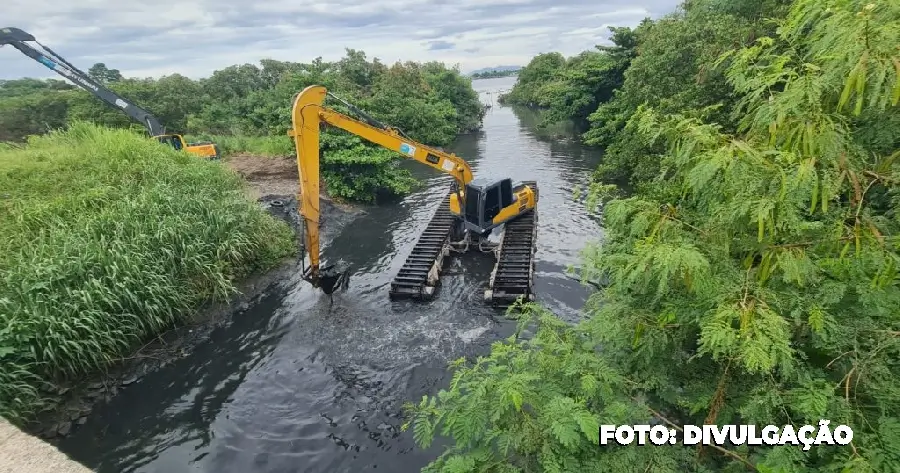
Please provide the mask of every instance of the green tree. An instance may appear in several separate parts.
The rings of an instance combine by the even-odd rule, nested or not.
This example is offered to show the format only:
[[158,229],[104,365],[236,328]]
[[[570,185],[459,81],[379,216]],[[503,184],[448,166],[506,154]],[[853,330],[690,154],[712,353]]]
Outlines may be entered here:
[[[349,49],[341,60],[330,62],[318,57],[309,64],[262,59],[259,64],[239,64],[215,71],[211,76],[198,81],[176,74],[154,79],[121,78],[101,63],[92,68],[92,75],[105,82],[110,89],[153,113],[169,130],[216,142],[220,138],[231,144],[270,143],[269,149],[286,150],[290,141],[286,133],[291,124],[290,111],[294,96],[309,85],[318,84],[388,124],[400,128],[413,138],[437,146],[448,145],[459,134],[480,129],[484,111],[469,78],[441,63],[398,63],[388,67],[377,59],[368,60],[364,51]],[[25,79],[0,82],[0,140],[23,141],[28,136],[64,126],[72,120],[86,120],[109,127],[128,128],[144,133],[144,126],[89,93],[63,82]],[[332,196],[371,202],[376,196],[401,194],[409,191],[412,181],[409,173],[396,167],[399,157],[353,136],[341,136],[339,130],[328,130],[322,143],[324,179]],[[340,102],[329,100],[326,105],[351,114]],[[227,151],[255,152],[228,146]]]
[[76,87],[64,81],[52,79],[46,80],[30,78],[0,81],[0,141],[21,141],[25,136],[44,133],[65,125],[68,108],[67,97],[72,95],[66,91],[70,91]]
[[459,129],[459,113],[450,100],[439,98],[431,84],[427,73],[421,64],[409,62],[403,64],[397,63],[390,67],[374,86],[372,96],[368,103],[368,108],[383,121],[399,128],[416,140],[438,146],[449,144],[455,137]]
[[[67,121],[88,121],[105,126],[119,128],[129,128],[139,132],[145,132],[146,130],[143,124],[136,122],[117,108],[109,105],[92,94],[83,90],[79,90],[68,99],[68,110]],[[163,111],[155,100],[158,89],[154,80],[146,79],[125,79],[106,85],[109,89],[148,110],[158,116]]]
[[25,136],[41,134],[64,126],[66,122],[68,103],[57,96],[51,96],[38,93],[8,98],[0,100],[0,141],[19,141]]
[[[585,251],[584,278],[608,277],[610,286],[592,296],[585,321],[571,327],[539,307],[528,306],[521,327],[532,326],[533,336],[496,343],[490,355],[469,363],[458,361],[450,388],[421,401],[413,411],[415,438],[427,445],[437,433],[451,436],[455,445],[425,470],[432,472],[758,471],[762,472],[897,471],[900,460],[900,368],[897,364],[900,293],[898,231],[900,129],[866,130],[898,119],[900,96],[900,23],[900,3],[845,0],[796,0],[777,32],[720,55],[725,79],[737,98],[728,109],[735,127],[642,105],[630,120],[634,132],[665,149],[654,190],[614,199],[604,206],[605,240]],[[647,424],[653,419],[674,428],[684,424],[817,425],[821,419],[853,427],[852,442],[844,446],[758,446],[694,447],[598,447],[598,424]],[[597,186],[592,196],[602,197],[611,188]]]
[[56,91],[71,90],[75,88],[73,85],[61,80],[53,79],[46,79],[25,78],[13,80],[0,80],[0,99],[22,96],[40,92],[48,92],[52,93]]
[[604,163],[597,172],[597,179],[608,181],[627,181],[638,186],[651,180],[660,172],[659,155],[665,151],[660,145],[653,146],[626,124],[641,105],[647,105],[665,113],[682,113],[715,121],[733,132],[736,124],[727,113],[738,98],[719,68],[714,67],[715,59],[725,51],[735,47],[750,44],[758,35],[772,33],[774,24],[768,18],[784,16],[783,1],[760,2],[754,9],[740,7],[741,2],[718,0],[696,0],[685,3],[682,10],[651,23],[647,22],[638,38],[640,53],[634,57],[624,75],[624,81],[611,100],[602,104],[587,118],[591,123],[590,129],[582,135],[585,143],[606,148]]
[[554,80],[558,71],[566,65],[566,58],[558,52],[551,52],[538,54],[519,72],[516,84],[508,94],[501,95],[497,100],[501,103],[517,104],[531,106],[546,106],[547,102],[539,93],[542,87]]
[[645,19],[636,29],[615,27],[610,28],[612,46],[598,46],[593,50],[585,51],[573,57],[560,60],[561,55],[554,53],[536,56],[523,71],[512,91],[500,97],[500,102],[545,108],[549,112],[544,116],[542,127],[571,120],[579,130],[586,130],[589,124],[588,117],[602,104],[611,100],[615,91],[622,86],[625,72],[637,53],[638,38],[651,22]]
[[473,88],[471,79],[461,74],[458,67],[448,68],[443,63],[432,61],[423,64],[423,73],[437,100],[449,102],[456,111],[456,129],[453,135],[475,131],[480,129],[485,112],[477,93]]
[[88,69],[87,74],[92,78],[102,83],[106,84],[119,81],[123,79],[121,72],[117,69],[110,69],[103,63],[95,63],[92,67]]
[[347,47],[345,56],[336,63],[338,72],[346,81],[346,85],[355,90],[357,93],[364,94],[370,93],[371,89],[385,71],[388,68],[376,58],[369,62],[364,52],[348,48]]

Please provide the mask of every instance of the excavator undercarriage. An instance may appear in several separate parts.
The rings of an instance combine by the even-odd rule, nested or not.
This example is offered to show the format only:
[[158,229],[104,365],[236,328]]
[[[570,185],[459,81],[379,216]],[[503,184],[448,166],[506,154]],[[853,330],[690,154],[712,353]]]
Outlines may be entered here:
[[[430,300],[435,297],[440,285],[440,276],[447,258],[453,253],[464,253],[474,248],[494,254],[496,260],[484,298],[486,302],[499,307],[506,307],[521,298],[527,301],[533,301],[534,258],[536,247],[537,214],[536,209],[526,213],[504,224],[502,228],[499,244],[489,242],[486,236],[460,228],[462,222],[450,212],[449,204],[452,190],[446,195],[390,285],[389,295],[392,300],[410,299],[421,300]],[[511,190],[518,190],[528,185],[538,196],[537,184],[533,181],[525,181]]]

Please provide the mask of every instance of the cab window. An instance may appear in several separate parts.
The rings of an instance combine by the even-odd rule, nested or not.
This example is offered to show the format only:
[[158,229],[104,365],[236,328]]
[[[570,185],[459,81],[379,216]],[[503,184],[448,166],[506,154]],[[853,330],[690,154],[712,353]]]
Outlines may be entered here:
[[485,201],[485,223],[491,222],[496,215],[501,211],[501,205],[500,186],[494,186],[487,191]]

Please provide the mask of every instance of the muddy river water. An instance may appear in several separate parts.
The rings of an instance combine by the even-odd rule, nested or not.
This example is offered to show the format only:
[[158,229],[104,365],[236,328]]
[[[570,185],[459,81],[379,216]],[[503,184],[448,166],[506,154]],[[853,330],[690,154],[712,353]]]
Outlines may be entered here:
[[[188,354],[134,382],[107,403],[96,407],[89,420],[59,446],[75,459],[100,472],[330,473],[372,471],[414,473],[440,453],[440,445],[424,451],[414,446],[411,432],[400,432],[402,403],[434,393],[449,382],[445,364],[456,357],[485,353],[493,341],[510,333],[515,324],[481,302],[493,262],[489,255],[469,254],[452,259],[444,273],[438,298],[430,303],[388,301],[388,286],[445,193],[449,178],[414,162],[403,164],[425,183],[422,188],[399,203],[366,210],[325,242],[325,258],[342,258],[354,267],[349,291],[335,296],[333,305],[296,276],[281,281]],[[576,319],[589,291],[564,274],[567,266],[578,263],[583,244],[602,235],[600,226],[571,191],[585,182],[600,159],[598,151],[586,149],[569,140],[551,140],[536,131],[537,117],[531,112],[497,106],[497,91],[511,88],[514,78],[475,81],[484,102],[495,104],[485,117],[482,133],[461,137],[451,149],[469,161],[478,177],[536,180],[540,188],[536,289],[538,299],[565,319]]]

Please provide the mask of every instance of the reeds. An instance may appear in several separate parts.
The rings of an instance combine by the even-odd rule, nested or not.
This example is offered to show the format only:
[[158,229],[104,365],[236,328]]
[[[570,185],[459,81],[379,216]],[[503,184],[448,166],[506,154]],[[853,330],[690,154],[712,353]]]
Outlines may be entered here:
[[243,153],[266,157],[276,157],[291,156],[295,154],[294,144],[288,134],[281,136],[264,136],[212,135],[190,136],[185,138],[190,141],[209,141],[217,144],[224,157]]
[[209,297],[226,297],[234,291],[234,280],[271,265],[292,251],[291,230],[246,197],[241,179],[219,163],[205,161],[122,130],[111,130],[77,122],[67,130],[31,139],[26,147],[0,147],[0,415],[13,420],[23,420],[45,405],[58,380],[82,376],[107,366],[146,340],[191,316],[193,309]]

